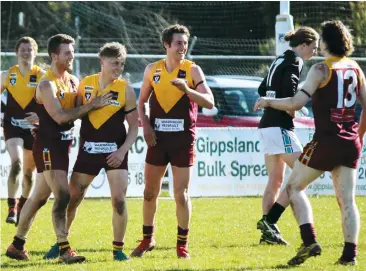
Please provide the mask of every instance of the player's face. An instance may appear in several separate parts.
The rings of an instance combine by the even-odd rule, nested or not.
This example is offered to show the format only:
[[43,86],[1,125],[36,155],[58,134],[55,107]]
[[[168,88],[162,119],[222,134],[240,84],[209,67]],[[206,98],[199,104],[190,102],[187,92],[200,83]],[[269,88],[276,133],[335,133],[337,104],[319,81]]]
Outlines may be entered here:
[[36,53],[31,43],[21,43],[18,49],[17,53],[18,61],[25,62],[30,62],[34,61],[35,57],[36,57]]
[[74,53],[74,49],[73,44],[69,44],[63,43],[59,45],[59,53],[54,55],[56,55],[56,63],[58,67],[64,70],[71,71],[73,67]]
[[125,59],[122,57],[104,57],[106,58],[101,58],[101,60],[102,72],[108,75],[108,77],[112,78],[114,80],[120,77],[120,76],[123,71],[125,63]]
[[317,54],[318,44],[318,40],[314,41],[308,45],[305,42],[303,45],[303,57],[301,57],[305,60],[310,60],[313,56]]
[[170,56],[176,59],[183,60],[185,57],[188,47],[188,39],[187,35],[183,34],[175,33],[172,37],[171,45],[166,46],[167,52]]

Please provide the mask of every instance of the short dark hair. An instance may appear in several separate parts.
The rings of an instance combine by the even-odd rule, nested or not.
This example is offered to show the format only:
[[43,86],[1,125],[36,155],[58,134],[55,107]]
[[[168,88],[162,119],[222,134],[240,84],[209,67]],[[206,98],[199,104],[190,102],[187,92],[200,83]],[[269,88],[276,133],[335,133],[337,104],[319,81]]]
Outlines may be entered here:
[[326,44],[328,52],[332,55],[338,56],[340,57],[347,56],[351,55],[354,50],[353,43],[353,38],[350,32],[346,26],[342,22],[338,20],[333,20],[331,21],[326,21],[321,24],[321,31],[322,29],[321,35],[322,41]]
[[63,44],[70,44],[74,45],[75,44],[75,40],[70,36],[65,34],[58,34],[53,36],[48,39],[48,43],[47,47],[50,58],[52,53],[58,54],[60,45]]
[[304,26],[299,28],[295,31],[290,31],[285,35],[284,39],[285,41],[289,41],[289,46],[292,47],[296,47],[304,43],[308,45],[315,41],[319,40],[319,35],[313,28]]
[[171,25],[164,29],[162,32],[161,40],[163,44],[163,48],[164,47],[164,43],[168,43],[170,47],[172,41],[173,35],[174,34],[185,34],[188,38],[189,40],[190,34],[190,33],[187,27],[183,25],[175,24],[176,25]]
[[103,58],[104,57],[118,57],[116,58],[123,57],[124,60],[127,56],[127,51],[125,46],[118,42],[110,42],[112,43],[107,43],[103,45],[100,49],[99,53],[99,57]]
[[22,43],[30,43],[32,45],[33,49],[35,52],[36,54],[38,51],[38,46],[36,42],[33,38],[29,37],[25,36],[27,37],[23,37],[19,39],[16,43],[15,48],[15,52],[18,53],[19,48]]

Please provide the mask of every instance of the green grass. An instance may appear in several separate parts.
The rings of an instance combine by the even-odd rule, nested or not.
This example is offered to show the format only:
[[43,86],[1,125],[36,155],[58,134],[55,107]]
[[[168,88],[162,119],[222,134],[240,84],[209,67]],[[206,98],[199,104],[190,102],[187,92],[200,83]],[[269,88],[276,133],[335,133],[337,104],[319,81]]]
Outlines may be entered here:
[[[235,198],[193,199],[193,212],[190,236],[190,245],[191,261],[177,260],[175,248],[177,224],[175,214],[175,204],[173,200],[160,199],[156,225],[157,248],[140,259],[133,259],[128,262],[117,263],[112,261],[111,242],[112,244],[111,207],[110,199],[88,199],[83,202],[71,231],[70,242],[79,253],[87,257],[87,263],[68,266],[51,261],[41,260],[44,254],[55,241],[51,218],[52,200],[40,211],[30,232],[26,247],[31,255],[31,262],[18,262],[7,258],[4,254],[16,231],[14,226],[5,223],[1,223],[1,267],[10,270],[96,270],[100,271],[111,270],[289,270],[366,270],[366,229],[362,226],[359,238],[359,248],[358,265],[354,267],[343,267],[335,266],[334,262],[339,258],[342,251],[343,243],[341,228],[340,214],[334,197],[310,198],[314,209],[315,223],[319,241],[323,249],[323,254],[319,257],[310,259],[300,267],[290,269],[286,265],[287,261],[295,255],[296,249],[300,243],[300,237],[298,227],[290,210],[286,211],[280,221],[279,225],[286,240],[290,241],[290,246],[286,247],[276,246],[258,246],[260,232],[256,230],[256,222],[261,216],[261,198]],[[129,222],[125,242],[125,250],[129,255],[137,244],[136,240],[142,238],[142,199],[128,199]],[[357,201],[362,220],[366,212],[366,197],[358,197]],[[5,221],[6,209],[6,201],[2,200],[1,221]]]

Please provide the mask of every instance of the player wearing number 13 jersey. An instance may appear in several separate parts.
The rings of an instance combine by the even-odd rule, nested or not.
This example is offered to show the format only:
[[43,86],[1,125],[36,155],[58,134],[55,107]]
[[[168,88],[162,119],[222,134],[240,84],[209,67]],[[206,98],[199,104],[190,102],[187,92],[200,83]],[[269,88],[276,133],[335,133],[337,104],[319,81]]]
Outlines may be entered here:
[[282,110],[287,110],[299,108],[307,102],[308,97],[312,96],[313,108],[315,123],[315,132],[313,140],[307,145],[296,163],[288,182],[287,189],[293,211],[299,223],[303,243],[296,256],[289,261],[288,265],[298,265],[304,262],[307,258],[321,254],[321,248],[316,239],[311,206],[304,192],[305,188],[325,171],[330,171],[338,202],[342,215],[342,227],[345,242],[343,252],[337,263],[345,265],[356,264],[357,245],[360,226],[359,213],[355,202],[356,170],[366,129],[366,114],[362,110],[359,126],[356,121],[355,105],[358,98],[364,110],[366,107],[366,91],[364,74],[357,63],[347,58],[353,51],[352,37],[348,29],[339,21],[328,21],[321,24],[322,30],[320,44],[321,51],[325,58],[324,62],[316,64],[311,68],[303,87],[293,98],[281,99],[260,98],[254,107],[259,108],[268,106]]

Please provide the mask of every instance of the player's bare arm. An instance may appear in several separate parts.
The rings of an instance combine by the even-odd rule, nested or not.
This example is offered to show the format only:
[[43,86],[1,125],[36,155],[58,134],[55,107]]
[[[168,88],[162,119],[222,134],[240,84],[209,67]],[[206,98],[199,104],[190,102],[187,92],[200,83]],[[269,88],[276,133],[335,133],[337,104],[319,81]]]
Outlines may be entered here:
[[[123,144],[117,151],[110,154],[107,158],[107,162],[109,166],[116,168],[120,166],[124,159],[125,155],[129,150],[135,141],[138,133],[138,114],[136,108],[136,96],[135,92],[132,87],[126,87],[126,104],[124,109],[125,113],[125,118],[128,124],[128,131],[125,140]],[[121,125],[125,125],[122,122]]]
[[328,66],[324,63],[317,63],[311,67],[304,84],[301,90],[296,93],[294,97],[285,98],[281,99],[277,99],[264,97],[259,98],[254,106],[254,110],[258,110],[265,107],[271,107],[279,110],[288,111],[296,111],[301,109],[307,103],[309,98],[314,94],[316,90],[321,84],[327,80],[329,72]]
[[43,80],[45,81],[41,81],[37,87],[37,94],[36,92],[37,99],[43,103],[47,112],[52,118],[55,121],[60,125],[73,121],[81,117],[91,110],[102,107],[108,103],[112,96],[113,95],[109,93],[105,93],[100,96],[95,97],[91,102],[85,105],[72,109],[64,110],[61,105],[56,95],[57,90],[56,85],[52,82],[48,80]]
[[1,73],[1,90],[0,88],[1,94],[5,89],[5,83],[8,73],[8,71],[4,71],[2,72]]
[[207,84],[203,73],[200,67],[196,65],[192,65],[191,70],[192,78],[195,86],[195,90],[188,87],[187,83],[182,79],[175,79],[170,82],[179,89],[187,94],[189,98],[195,102],[200,106],[205,108],[212,109],[214,105],[214,98],[211,90]]
[[145,69],[144,73],[144,77],[142,85],[140,89],[140,94],[138,106],[138,111],[139,117],[143,127],[144,134],[144,138],[148,146],[155,146],[156,144],[156,139],[157,141],[156,135],[153,129],[150,124],[149,115],[147,108],[149,98],[152,92],[152,86],[149,78],[153,65],[154,64],[149,64]]
[[76,76],[72,75],[71,74],[74,83],[76,84],[77,94],[77,96],[75,102],[75,107],[78,107],[82,105],[83,99],[83,93],[81,88],[80,81]]

